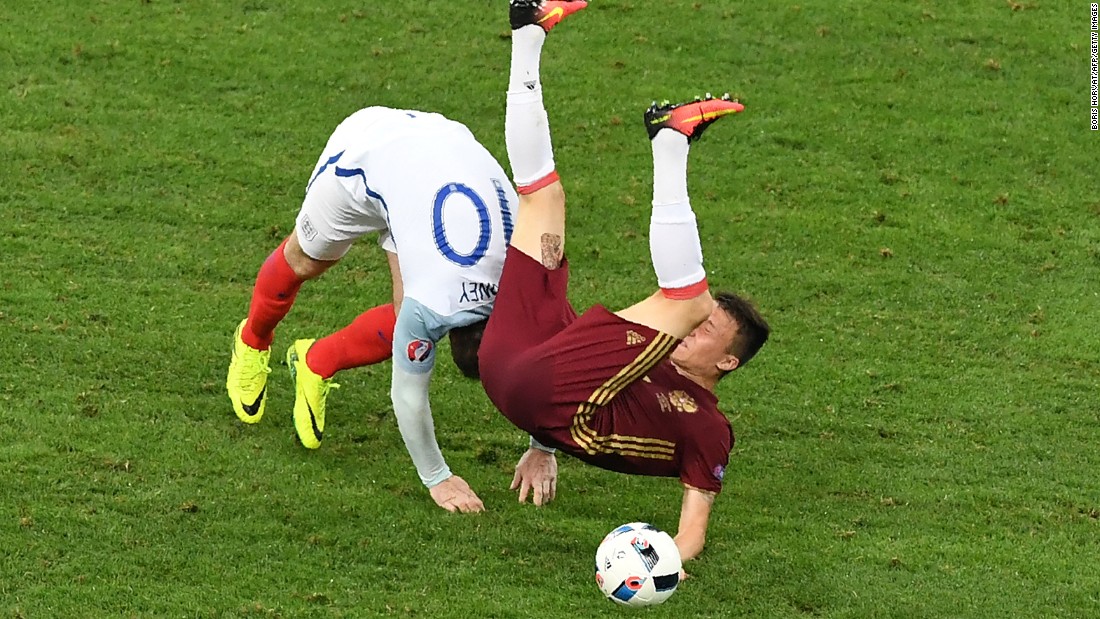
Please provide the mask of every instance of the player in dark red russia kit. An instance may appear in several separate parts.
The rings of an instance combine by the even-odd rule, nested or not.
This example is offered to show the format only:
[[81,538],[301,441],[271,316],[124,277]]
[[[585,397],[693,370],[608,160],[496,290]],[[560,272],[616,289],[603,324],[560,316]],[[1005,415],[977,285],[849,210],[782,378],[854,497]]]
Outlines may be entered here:
[[512,60],[506,111],[506,145],[521,204],[505,262],[496,304],[480,347],[480,374],[488,396],[510,421],[531,435],[531,447],[518,462],[512,485],[523,502],[530,490],[539,506],[554,498],[556,487],[555,447],[589,464],[624,473],[678,477],[685,488],[676,542],[685,561],[701,552],[713,501],[719,490],[734,438],[730,423],[718,409],[713,390],[720,378],[749,361],[766,341],[770,328],[752,304],[737,295],[709,293],[695,217],[688,200],[686,172],[689,144],[717,119],[742,111],[743,105],[726,97],[702,99],[680,105],[654,104],[643,114],[654,158],[654,184],[650,234],[651,255],[660,290],[639,303],[614,313],[599,305],[578,316],[567,299],[568,264],[564,257],[565,196],[555,168],[538,66],[546,34],[564,18],[584,7],[586,2],[511,0]]

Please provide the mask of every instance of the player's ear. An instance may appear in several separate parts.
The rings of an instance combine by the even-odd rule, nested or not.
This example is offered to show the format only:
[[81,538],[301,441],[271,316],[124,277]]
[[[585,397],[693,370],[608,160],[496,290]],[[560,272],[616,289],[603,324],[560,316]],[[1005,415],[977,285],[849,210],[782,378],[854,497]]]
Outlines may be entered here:
[[731,354],[726,354],[717,364],[718,369],[726,373],[731,372],[741,365],[739,358]]
[[483,320],[466,326],[454,328],[449,331],[449,340],[452,357],[456,365],[463,375],[472,379],[479,379],[479,370],[478,353],[483,332],[487,321]]

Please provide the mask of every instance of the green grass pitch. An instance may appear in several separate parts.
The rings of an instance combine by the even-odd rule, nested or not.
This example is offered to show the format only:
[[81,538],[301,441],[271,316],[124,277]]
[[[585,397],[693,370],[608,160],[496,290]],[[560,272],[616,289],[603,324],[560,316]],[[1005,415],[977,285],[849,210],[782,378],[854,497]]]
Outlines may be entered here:
[[[589,9],[554,32],[546,46],[543,75],[558,164],[568,192],[574,302],[624,307],[653,289],[646,239],[651,170],[641,111],[651,100],[729,91],[746,103],[746,112],[713,128],[692,150],[690,185],[712,284],[751,294],[772,323],[775,336],[754,362],[721,384],[719,394],[739,436],[704,552],[675,596],[646,618],[1084,618],[1100,616],[1100,140],[1089,128],[1089,5],[1082,1],[791,0],[786,2],[593,0]],[[469,481],[489,507],[482,515],[448,515],[431,504],[404,451],[388,400],[389,364],[345,373],[331,402],[325,445],[309,454],[292,440],[292,389],[285,367],[275,365],[266,419],[249,428],[233,417],[223,387],[232,329],[244,314],[256,269],[292,225],[309,172],[332,128],[355,109],[375,104],[439,111],[466,123],[501,160],[509,43],[504,1],[63,0],[3,3],[0,25],[0,617],[340,617],[571,618],[633,615],[600,598],[592,578],[592,553],[604,533],[624,521],[645,520],[675,530],[681,492],[675,480],[624,477],[562,458],[558,501],[544,509],[518,504],[506,485],[526,441],[447,360],[433,385],[437,431],[451,467]],[[388,276],[378,247],[364,241],[340,267],[305,287],[275,342],[279,353],[295,338],[324,335],[388,296]]]

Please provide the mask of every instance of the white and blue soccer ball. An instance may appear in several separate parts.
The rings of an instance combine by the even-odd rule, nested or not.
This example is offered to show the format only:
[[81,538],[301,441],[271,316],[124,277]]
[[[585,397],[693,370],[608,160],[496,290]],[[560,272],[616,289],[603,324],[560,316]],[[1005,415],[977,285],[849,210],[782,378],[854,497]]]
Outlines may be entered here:
[[661,603],[668,599],[676,590],[682,565],[680,553],[671,535],[647,523],[635,522],[619,526],[605,536],[596,551],[595,579],[601,591],[612,601],[629,606],[647,606]]

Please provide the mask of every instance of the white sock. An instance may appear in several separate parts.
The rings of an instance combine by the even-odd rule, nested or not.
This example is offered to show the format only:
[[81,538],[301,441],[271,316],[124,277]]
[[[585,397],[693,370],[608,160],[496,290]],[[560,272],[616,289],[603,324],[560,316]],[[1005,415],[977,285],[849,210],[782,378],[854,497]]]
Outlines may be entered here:
[[687,137],[674,130],[662,128],[651,141],[653,157],[653,201],[654,205],[684,202],[688,201],[687,176],[687,168],[689,145]]
[[650,245],[651,257],[659,286],[666,290],[689,287],[705,280],[706,274],[703,264],[702,250],[695,216],[688,201],[675,204],[654,206],[650,224]]
[[654,183],[653,206],[650,224],[650,250],[653,264],[660,288],[667,290],[689,287],[704,281],[706,276],[695,214],[691,208],[687,190],[687,163],[689,147],[687,138],[680,133],[670,130],[661,130],[652,141],[654,168]]
[[530,25],[514,31],[512,41],[512,60],[507,98],[505,126],[506,145],[514,181],[521,188],[543,179],[555,171],[555,167],[547,113],[545,109],[539,77],[539,63],[542,47],[546,34],[541,27]]
[[539,86],[541,52],[547,33],[540,27],[536,25],[528,25],[512,32],[512,49],[510,73],[508,92],[521,92],[527,90],[533,90]]

